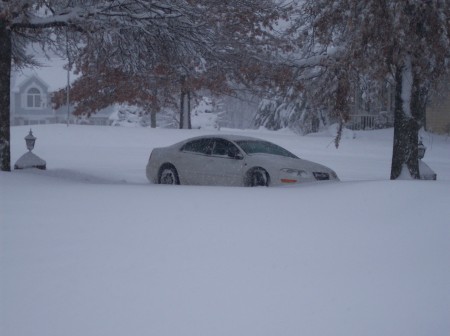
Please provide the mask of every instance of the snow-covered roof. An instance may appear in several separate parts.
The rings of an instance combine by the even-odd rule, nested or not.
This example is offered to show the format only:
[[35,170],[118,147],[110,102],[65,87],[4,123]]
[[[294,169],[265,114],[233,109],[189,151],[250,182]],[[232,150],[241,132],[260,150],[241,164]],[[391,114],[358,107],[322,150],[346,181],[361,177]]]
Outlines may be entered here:
[[49,86],[47,82],[46,82],[36,74],[33,74],[29,76],[24,76],[23,80],[20,82],[18,84],[15,89],[15,90],[20,91],[27,85],[31,82],[39,82],[40,85],[44,87],[48,90],[49,88]]
[[[25,81],[34,76],[38,78],[47,85],[50,92],[56,91],[67,86],[67,70],[64,69],[64,65],[68,62],[66,60],[58,58],[54,58],[49,60],[45,59],[39,59],[39,62],[44,65],[41,67],[26,68],[18,70],[13,70],[11,76],[11,90],[14,92],[18,92],[20,87]],[[70,75],[71,83],[77,76],[72,73]]]

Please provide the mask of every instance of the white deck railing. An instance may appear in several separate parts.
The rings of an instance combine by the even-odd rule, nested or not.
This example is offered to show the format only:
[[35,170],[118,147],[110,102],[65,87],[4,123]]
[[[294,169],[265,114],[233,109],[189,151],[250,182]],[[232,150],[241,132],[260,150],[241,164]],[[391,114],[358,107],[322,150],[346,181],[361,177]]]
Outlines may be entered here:
[[349,121],[347,125],[348,128],[354,130],[359,130],[372,129],[376,128],[376,116],[372,115],[351,115]]

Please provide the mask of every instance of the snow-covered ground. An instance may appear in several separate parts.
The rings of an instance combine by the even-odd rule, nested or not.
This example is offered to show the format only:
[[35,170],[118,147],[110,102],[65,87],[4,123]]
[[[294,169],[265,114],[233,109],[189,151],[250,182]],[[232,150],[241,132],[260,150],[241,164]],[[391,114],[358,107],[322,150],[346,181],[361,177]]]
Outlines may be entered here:
[[[388,181],[392,148],[392,130],[347,133],[337,151],[333,145],[333,137],[327,133],[301,137],[288,132],[221,130],[179,130],[83,126],[42,125],[32,127],[37,140],[34,152],[47,161],[47,171],[26,170],[0,174],[0,336],[121,336],[125,335],[192,336],[296,336],[300,335],[337,336],[449,336],[450,329],[450,138],[422,134],[427,149],[424,161],[437,172],[438,181]],[[171,186],[152,185],[147,182],[144,171],[152,147],[168,145],[191,136],[213,132],[242,132],[276,142],[300,156],[329,166],[337,172],[342,182],[279,188],[254,188]],[[26,151],[23,138],[30,130],[25,127],[12,127],[12,163]]]

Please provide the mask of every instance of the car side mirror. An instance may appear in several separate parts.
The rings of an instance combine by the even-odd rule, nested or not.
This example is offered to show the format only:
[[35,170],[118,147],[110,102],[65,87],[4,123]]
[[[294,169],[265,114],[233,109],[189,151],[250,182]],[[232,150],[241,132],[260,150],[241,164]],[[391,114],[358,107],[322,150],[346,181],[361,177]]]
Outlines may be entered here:
[[228,151],[228,157],[235,159],[240,160],[244,158],[242,154],[235,148],[230,148]]

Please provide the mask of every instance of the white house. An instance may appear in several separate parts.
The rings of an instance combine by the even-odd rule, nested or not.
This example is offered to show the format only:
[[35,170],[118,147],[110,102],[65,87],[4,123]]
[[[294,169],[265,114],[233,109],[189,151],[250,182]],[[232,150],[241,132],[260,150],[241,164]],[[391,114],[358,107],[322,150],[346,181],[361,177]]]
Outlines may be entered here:
[[11,125],[26,125],[56,123],[55,113],[51,105],[49,87],[49,85],[36,75],[31,75],[33,76],[25,77],[19,84],[12,86],[11,99]]
[[54,65],[48,66],[25,71],[12,73],[11,90],[11,100],[10,121],[12,126],[17,125],[28,125],[58,123],[66,123],[68,119],[70,123],[79,123],[97,125],[110,125],[111,121],[109,118],[112,112],[112,108],[107,108],[96,113],[88,117],[81,117],[73,116],[71,112],[72,108],[68,111],[67,106],[63,106],[56,110],[52,107],[51,98],[52,93],[67,85],[67,73],[57,61]]

